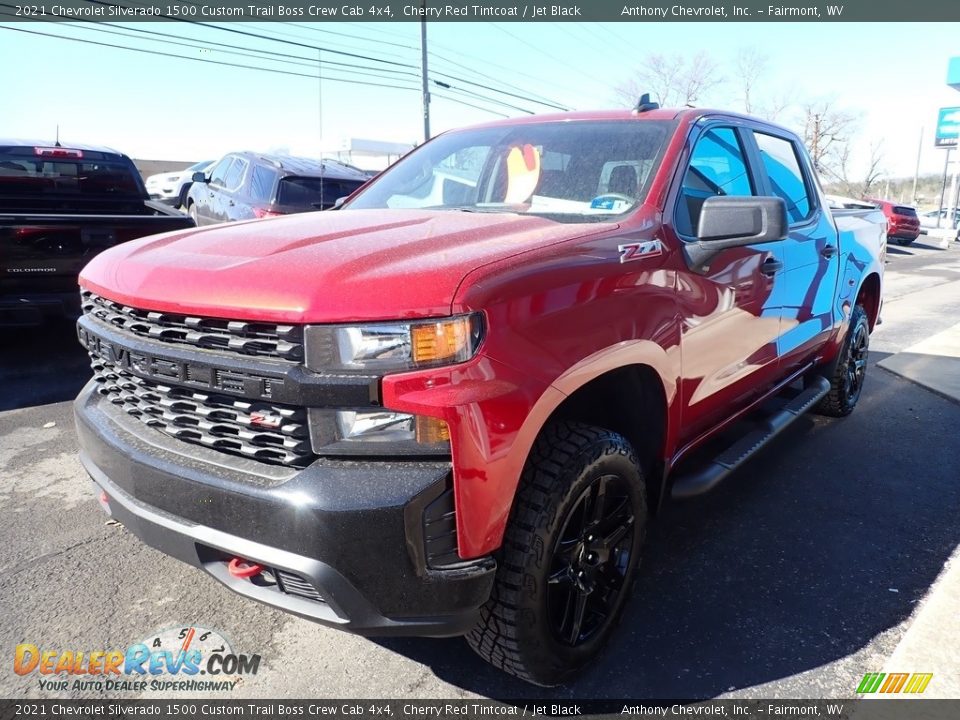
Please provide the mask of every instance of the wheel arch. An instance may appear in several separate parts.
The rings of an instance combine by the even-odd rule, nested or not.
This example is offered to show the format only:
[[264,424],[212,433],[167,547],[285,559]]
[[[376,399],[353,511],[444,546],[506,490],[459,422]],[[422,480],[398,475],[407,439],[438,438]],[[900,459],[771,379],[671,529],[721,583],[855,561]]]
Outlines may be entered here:
[[871,333],[878,322],[881,305],[881,282],[878,272],[871,272],[864,279],[861,284],[857,294],[855,304],[862,304],[867,312]]
[[667,434],[669,425],[667,393],[659,374],[652,366],[645,364],[631,364],[609,370],[586,382],[569,395],[554,409],[544,426],[556,422],[579,422],[613,431],[625,437],[631,444],[640,460],[648,486],[648,505],[653,510],[659,507],[663,490],[662,483]]

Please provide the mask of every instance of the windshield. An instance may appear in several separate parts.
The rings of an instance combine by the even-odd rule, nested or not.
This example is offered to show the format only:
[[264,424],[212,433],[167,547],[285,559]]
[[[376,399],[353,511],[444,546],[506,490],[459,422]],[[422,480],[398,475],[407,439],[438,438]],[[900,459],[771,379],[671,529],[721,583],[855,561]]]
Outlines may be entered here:
[[192,165],[185,170],[188,172],[196,172],[204,170],[213,164],[214,161],[208,161],[199,162]]
[[515,125],[459,131],[442,135],[399,161],[344,207],[350,209],[408,208],[481,212],[510,212],[548,216],[561,221],[605,220],[625,213],[641,203],[673,126],[670,121],[576,121]]

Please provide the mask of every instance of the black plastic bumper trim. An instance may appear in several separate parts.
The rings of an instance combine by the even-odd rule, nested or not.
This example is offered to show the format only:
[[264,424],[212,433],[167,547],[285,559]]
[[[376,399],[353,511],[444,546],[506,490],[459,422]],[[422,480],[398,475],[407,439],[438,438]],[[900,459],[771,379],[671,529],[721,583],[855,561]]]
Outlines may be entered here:
[[[139,437],[127,430],[89,383],[75,403],[82,462],[98,486],[107,493],[113,515],[144,542],[176,558],[203,569],[234,590],[246,596],[320,623],[360,634],[387,635],[448,636],[464,634],[473,626],[480,606],[489,598],[496,564],[491,558],[482,558],[463,567],[441,571],[418,567],[410,546],[422,546],[422,539],[407,536],[406,509],[423,493],[430,497],[449,483],[449,466],[443,463],[320,462],[285,479],[275,477],[265,485],[249,482],[250,475],[224,466],[212,466],[143,441],[142,434],[163,435],[143,426]],[[317,589],[324,603],[231,577],[223,557],[237,556],[301,576]]]

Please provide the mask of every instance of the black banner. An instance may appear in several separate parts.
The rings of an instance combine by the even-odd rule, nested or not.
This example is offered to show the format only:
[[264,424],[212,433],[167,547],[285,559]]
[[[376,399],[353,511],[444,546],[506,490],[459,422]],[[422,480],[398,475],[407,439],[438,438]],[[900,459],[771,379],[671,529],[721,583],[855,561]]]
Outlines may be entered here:
[[309,0],[219,2],[119,0],[61,0],[40,3],[0,2],[0,18],[4,22],[58,21],[161,22],[222,22],[280,21],[321,22],[394,21],[463,22],[476,21],[518,22],[789,22],[939,22],[960,20],[960,3],[952,0],[841,0],[800,2],[793,0],[771,4],[762,0],[676,0],[646,1],[626,0],[553,0],[549,2],[525,2],[521,0],[360,0],[356,2]]

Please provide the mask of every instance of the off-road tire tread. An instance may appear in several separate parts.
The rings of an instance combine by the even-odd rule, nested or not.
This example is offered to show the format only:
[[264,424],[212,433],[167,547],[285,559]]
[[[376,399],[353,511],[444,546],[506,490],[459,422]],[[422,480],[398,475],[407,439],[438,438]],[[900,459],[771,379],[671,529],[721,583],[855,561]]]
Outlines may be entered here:
[[[490,600],[481,608],[479,621],[466,636],[467,642],[485,660],[501,670],[534,684],[545,685],[528,668],[521,652],[517,635],[519,594],[522,588],[524,571],[524,557],[533,545],[536,530],[548,521],[547,513],[556,512],[559,503],[569,488],[571,479],[580,475],[572,466],[586,467],[593,463],[605,452],[616,451],[626,455],[639,468],[637,457],[621,436],[611,431],[573,422],[549,424],[535,443],[523,472],[498,559],[498,569]],[[638,523],[638,531],[643,532],[643,524]]]
[[840,352],[840,356],[833,369],[832,375],[827,378],[830,382],[830,391],[820,402],[816,407],[815,412],[822,415],[833,417],[845,417],[852,412],[856,404],[849,406],[846,401],[843,384],[847,358],[849,354],[853,338],[853,331],[862,319],[867,320],[866,309],[859,304],[854,306],[848,327],[848,333]]

